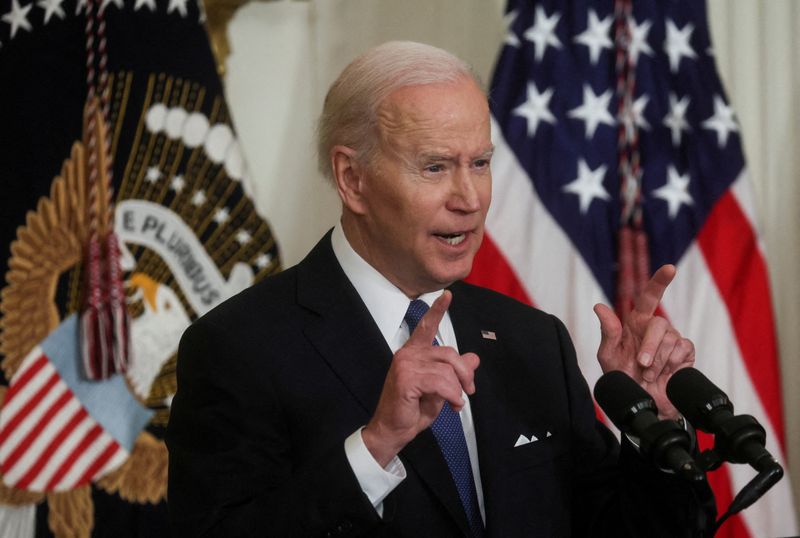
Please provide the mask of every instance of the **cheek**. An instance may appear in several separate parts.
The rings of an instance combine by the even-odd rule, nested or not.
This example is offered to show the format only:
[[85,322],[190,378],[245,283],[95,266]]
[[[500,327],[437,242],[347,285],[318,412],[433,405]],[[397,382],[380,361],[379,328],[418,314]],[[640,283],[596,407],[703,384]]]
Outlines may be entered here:
[[492,180],[490,175],[486,182],[480,186],[479,193],[481,200],[483,210],[485,215],[487,211],[491,202],[492,192]]

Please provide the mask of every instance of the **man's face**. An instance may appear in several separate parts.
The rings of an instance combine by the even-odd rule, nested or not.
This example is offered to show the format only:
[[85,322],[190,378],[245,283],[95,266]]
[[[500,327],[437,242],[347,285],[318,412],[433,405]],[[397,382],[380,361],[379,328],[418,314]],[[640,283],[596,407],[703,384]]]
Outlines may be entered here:
[[489,112],[486,97],[472,80],[465,79],[456,83],[436,84],[403,88],[390,95],[379,109],[379,150],[365,172],[363,182],[362,256],[408,296],[412,297],[441,288],[467,276],[483,237],[484,223],[491,196],[491,174],[489,166],[493,147],[491,142]]

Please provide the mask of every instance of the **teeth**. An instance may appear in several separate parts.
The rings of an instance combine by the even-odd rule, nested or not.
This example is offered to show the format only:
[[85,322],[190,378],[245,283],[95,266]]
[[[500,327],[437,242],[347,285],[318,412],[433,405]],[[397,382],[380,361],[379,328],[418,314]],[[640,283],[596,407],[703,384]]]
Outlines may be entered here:
[[459,244],[464,241],[465,237],[465,234],[461,233],[463,234],[452,235],[454,236],[448,236],[444,237],[445,241],[449,244],[454,246]]

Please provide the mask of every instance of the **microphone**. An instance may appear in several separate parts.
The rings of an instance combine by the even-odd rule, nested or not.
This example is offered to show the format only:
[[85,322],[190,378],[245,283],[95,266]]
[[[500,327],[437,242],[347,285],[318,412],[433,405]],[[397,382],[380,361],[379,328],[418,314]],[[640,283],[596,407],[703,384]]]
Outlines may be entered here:
[[705,475],[690,455],[691,439],[688,433],[675,420],[658,420],[658,410],[652,397],[632,379],[622,371],[610,371],[603,375],[595,385],[594,394],[596,400],[611,420],[623,432],[641,439],[640,453],[659,468],[672,470],[691,482],[700,482],[705,480]]
[[747,463],[760,472],[777,463],[765,448],[766,432],[754,417],[747,415],[733,416],[733,405],[726,394],[699,371],[693,368],[683,368],[673,374],[667,384],[667,396],[688,421],[702,431],[715,435],[715,449],[724,460],[733,463]]
[[727,395],[699,371],[693,368],[683,368],[673,374],[667,384],[667,395],[671,401],[690,423],[700,430],[714,435],[713,464],[715,469],[722,462],[717,458],[734,463],[747,463],[758,471],[758,475],[749,482],[734,499],[728,511],[718,523],[718,527],[729,515],[739,512],[754,502],[783,477],[783,468],[769,453],[765,448],[766,432],[754,417],[747,415],[733,415],[733,406]]

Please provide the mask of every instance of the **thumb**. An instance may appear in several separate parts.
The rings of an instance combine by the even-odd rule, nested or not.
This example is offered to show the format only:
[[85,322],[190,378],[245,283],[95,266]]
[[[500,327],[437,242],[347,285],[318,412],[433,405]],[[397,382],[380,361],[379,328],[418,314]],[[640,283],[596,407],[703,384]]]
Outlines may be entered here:
[[594,311],[600,323],[601,335],[601,341],[597,352],[599,360],[606,359],[613,355],[613,352],[619,344],[622,337],[622,323],[613,310],[606,305],[598,303],[594,307]]

